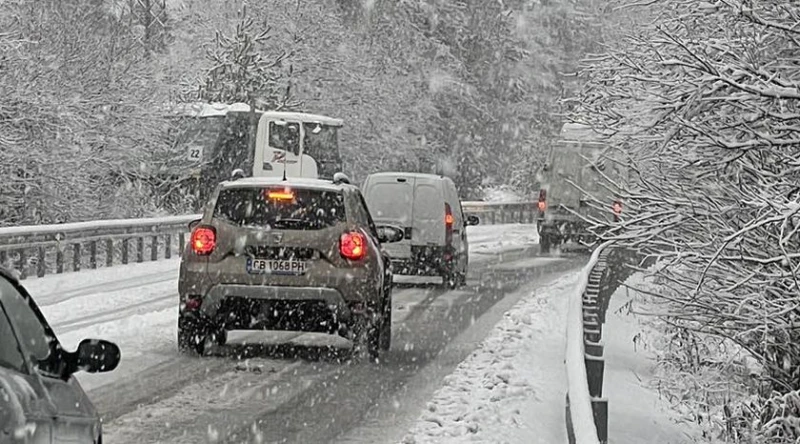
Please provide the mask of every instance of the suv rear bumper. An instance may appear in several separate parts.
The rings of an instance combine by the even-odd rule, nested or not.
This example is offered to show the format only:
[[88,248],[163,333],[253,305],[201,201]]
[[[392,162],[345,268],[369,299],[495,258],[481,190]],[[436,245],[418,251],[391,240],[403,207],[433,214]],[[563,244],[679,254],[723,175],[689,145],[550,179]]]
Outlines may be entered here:
[[226,298],[234,298],[258,301],[303,302],[323,302],[332,312],[349,317],[349,307],[342,295],[338,290],[331,288],[317,287],[258,286],[254,285],[219,284],[212,286],[203,299],[200,312],[204,317],[212,318],[216,316],[217,312]]

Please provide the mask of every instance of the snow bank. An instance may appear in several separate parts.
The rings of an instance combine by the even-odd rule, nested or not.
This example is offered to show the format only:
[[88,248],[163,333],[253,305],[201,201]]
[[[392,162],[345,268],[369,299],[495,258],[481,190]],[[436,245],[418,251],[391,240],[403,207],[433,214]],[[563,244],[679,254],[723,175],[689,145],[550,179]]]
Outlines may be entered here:
[[569,388],[570,411],[572,426],[576,441],[583,444],[589,444],[598,443],[597,430],[594,424],[584,356],[582,301],[583,295],[588,285],[589,276],[598,261],[599,255],[611,242],[606,242],[595,249],[589,261],[580,273],[576,287],[569,294],[569,312],[567,322],[566,370]]
[[568,296],[574,292],[578,274],[572,273],[541,289],[521,301],[505,315],[483,343],[445,379],[443,387],[436,392],[414,426],[402,441],[407,444],[428,443],[468,442],[515,443],[517,442],[553,444],[567,442],[564,421],[564,396],[566,385],[563,369],[563,352],[565,345],[563,331],[568,309]]
[[[720,392],[722,397],[735,396],[735,381],[729,380],[730,375],[716,373],[704,376],[685,374],[669,367],[659,368],[657,359],[669,346],[671,339],[665,331],[656,327],[661,322],[650,316],[638,316],[630,312],[654,312],[655,307],[649,297],[633,289],[621,286],[611,298],[603,331],[606,362],[604,382],[604,393],[609,399],[609,437],[616,444],[632,444],[641,442],[641,436],[648,436],[648,442],[655,444],[670,444],[702,442],[718,442],[707,438],[699,438],[704,434],[702,428],[693,412],[686,411],[691,392],[702,392],[706,382]],[[658,286],[645,278],[643,273],[636,273],[626,280],[626,286],[654,292],[658,292]],[[703,405],[701,409],[714,408],[709,398],[699,394]],[[673,391],[670,380],[681,385],[681,391]],[[708,359],[715,358],[708,348],[703,355]],[[718,435],[718,431],[706,431],[705,436]]]

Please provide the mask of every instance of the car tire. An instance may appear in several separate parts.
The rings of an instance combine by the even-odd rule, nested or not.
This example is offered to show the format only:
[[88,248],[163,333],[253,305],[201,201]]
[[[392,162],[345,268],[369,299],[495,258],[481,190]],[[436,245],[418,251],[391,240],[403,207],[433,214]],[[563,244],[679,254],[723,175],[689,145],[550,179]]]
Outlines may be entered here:
[[451,290],[457,288],[459,283],[458,273],[449,266],[446,266],[444,271],[441,273],[442,280],[441,288]]
[[392,322],[392,313],[391,290],[386,297],[383,309],[383,313],[381,318],[379,331],[378,348],[380,351],[384,352],[389,350],[391,346]]
[[204,351],[207,338],[206,333],[187,323],[182,323],[179,319],[177,340],[179,352],[197,355],[202,355]]
[[228,331],[223,328],[221,328],[212,334],[212,339],[215,345],[219,346],[223,346],[226,345],[227,341],[227,335]]

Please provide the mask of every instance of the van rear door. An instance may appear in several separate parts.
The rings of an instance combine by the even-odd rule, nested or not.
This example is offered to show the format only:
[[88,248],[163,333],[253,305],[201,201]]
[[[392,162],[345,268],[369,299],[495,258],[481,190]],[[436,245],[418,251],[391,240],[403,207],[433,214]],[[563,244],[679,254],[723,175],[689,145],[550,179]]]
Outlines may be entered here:
[[364,186],[363,193],[374,222],[378,225],[385,224],[395,225],[403,228],[405,236],[401,242],[384,244],[384,248],[391,257],[400,258],[411,258],[411,252],[412,222],[412,207],[414,199],[414,178],[390,175],[369,176]]
[[444,195],[443,184],[441,180],[424,178],[416,178],[414,192],[411,245],[416,246],[445,246],[445,228],[444,224],[445,218]]

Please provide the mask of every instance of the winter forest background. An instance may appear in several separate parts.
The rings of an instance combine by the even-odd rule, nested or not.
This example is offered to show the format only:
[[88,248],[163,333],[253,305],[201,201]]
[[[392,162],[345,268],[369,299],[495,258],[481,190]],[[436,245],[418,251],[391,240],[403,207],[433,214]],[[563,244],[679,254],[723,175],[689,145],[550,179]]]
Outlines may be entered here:
[[[538,191],[535,176],[562,123],[568,119],[586,123],[605,134],[636,175],[624,185],[624,219],[604,235],[663,258],[655,269],[657,287],[643,289],[659,327],[672,335],[670,344],[656,344],[664,392],[689,420],[705,424],[709,436],[733,442],[793,442],[800,434],[800,292],[800,216],[800,6],[784,0],[615,0],[265,0],[257,2],[213,0],[0,0],[0,225],[37,224],[185,212],[188,206],[179,193],[185,153],[175,150],[161,108],[165,102],[198,99],[232,101],[255,95],[263,107],[315,112],[345,119],[341,153],[356,181],[377,170],[442,171],[454,177],[465,199],[481,198],[483,188],[505,184],[527,194]],[[158,10],[156,25],[146,10]],[[236,72],[214,68],[242,65]]]
[[[529,188],[544,151],[560,124],[558,99],[574,86],[561,73],[569,72],[583,53],[596,44],[596,34],[581,2],[392,1],[328,0],[271,0],[255,2],[224,0],[4,0],[0,2],[0,95],[0,225],[49,223],[186,212],[178,191],[186,153],[174,150],[162,111],[166,102],[198,100],[243,101],[243,93],[253,94],[262,109],[300,110],[343,118],[346,124],[341,136],[342,153],[350,173],[358,180],[377,170],[443,171],[455,177],[466,199],[480,197],[481,185],[504,183]],[[214,69],[226,64],[239,67],[237,72]]]

